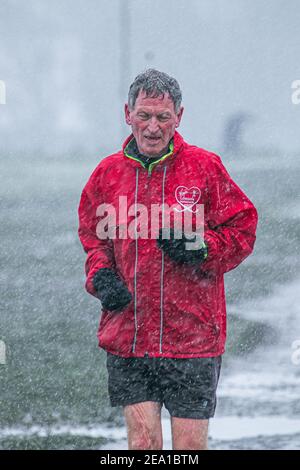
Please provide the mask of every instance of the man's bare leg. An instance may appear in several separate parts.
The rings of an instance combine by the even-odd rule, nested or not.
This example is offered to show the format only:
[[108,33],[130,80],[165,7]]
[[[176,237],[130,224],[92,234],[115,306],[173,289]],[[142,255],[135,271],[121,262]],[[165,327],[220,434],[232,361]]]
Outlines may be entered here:
[[127,428],[128,444],[128,450],[144,450],[150,449],[157,450],[162,449],[163,444],[161,420],[161,410],[162,406],[159,402],[147,401],[123,407],[124,409],[124,414]]
[[171,417],[172,441],[172,445],[174,450],[208,450],[208,426],[209,420],[199,419],[191,419],[183,418]]

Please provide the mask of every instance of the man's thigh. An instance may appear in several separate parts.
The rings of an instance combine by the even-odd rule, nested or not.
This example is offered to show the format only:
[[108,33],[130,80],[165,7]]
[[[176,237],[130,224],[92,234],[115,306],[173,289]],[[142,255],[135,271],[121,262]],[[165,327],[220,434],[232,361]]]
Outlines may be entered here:
[[162,404],[157,402],[147,401],[125,406],[123,409],[126,423],[128,439],[128,445],[129,449],[162,449],[163,442],[161,420],[161,414]]

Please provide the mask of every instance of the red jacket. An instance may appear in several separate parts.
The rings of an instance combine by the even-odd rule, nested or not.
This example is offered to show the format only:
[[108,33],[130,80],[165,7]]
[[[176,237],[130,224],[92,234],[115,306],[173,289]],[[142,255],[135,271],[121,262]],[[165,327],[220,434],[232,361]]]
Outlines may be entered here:
[[[137,161],[125,155],[124,150],[132,135],[124,143],[123,150],[103,159],[93,172],[82,193],[79,208],[79,237],[87,255],[86,268],[87,279],[86,288],[90,294],[96,295],[91,279],[99,268],[108,267],[118,272],[132,294],[132,302],[121,312],[102,311],[98,333],[99,346],[112,353],[125,357],[143,357],[147,352],[150,357],[168,357],[181,358],[217,356],[224,352],[226,333],[226,311],[223,274],[237,267],[253,250],[257,220],[257,212],[253,204],[233,181],[217,155],[186,143],[179,134],[175,132],[173,153],[153,166],[151,174]],[[109,203],[115,207],[118,216],[116,226],[123,222],[124,214],[119,213],[119,196],[127,196],[127,207],[143,204],[150,210],[150,205],[166,203],[170,206],[178,202],[178,189],[181,185],[185,189],[196,188],[196,201],[204,206],[204,237],[208,247],[208,257],[200,266],[178,265],[159,249],[156,239],[131,238],[99,240],[96,231],[100,217],[96,215],[97,207],[103,203]],[[128,218],[128,225],[135,217],[131,213]]]

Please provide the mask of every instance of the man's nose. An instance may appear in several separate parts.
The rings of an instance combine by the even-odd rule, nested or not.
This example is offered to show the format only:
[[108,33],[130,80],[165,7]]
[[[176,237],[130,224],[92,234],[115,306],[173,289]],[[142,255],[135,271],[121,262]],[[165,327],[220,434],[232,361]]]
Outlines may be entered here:
[[159,125],[158,120],[154,117],[152,117],[149,122],[148,124],[148,128],[149,132],[153,133],[153,134],[157,132],[159,129]]

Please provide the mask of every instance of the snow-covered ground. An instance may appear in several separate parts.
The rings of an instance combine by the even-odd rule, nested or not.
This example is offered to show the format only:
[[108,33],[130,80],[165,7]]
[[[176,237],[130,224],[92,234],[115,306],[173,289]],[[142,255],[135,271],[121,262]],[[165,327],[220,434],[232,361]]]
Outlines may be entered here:
[[[250,449],[261,448],[266,450],[270,448],[270,442],[273,443],[271,448],[276,449],[300,449],[300,418],[295,419],[278,416],[256,417],[238,416],[217,417],[211,420],[209,432],[210,449]],[[108,443],[98,448],[101,450],[127,450],[127,444],[126,431],[125,427],[111,427],[107,425],[81,426],[74,427],[70,425],[63,425],[55,427],[49,428],[39,426],[33,426],[29,428],[5,428],[0,431],[0,439],[13,438],[32,438],[36,436],[43,438],[51,436],[59,436],[88,437],[96,439],[109,439]],[[162,419],[164,442],[164,450],[172,449],[172,445],[170,419],[165,415]]]

